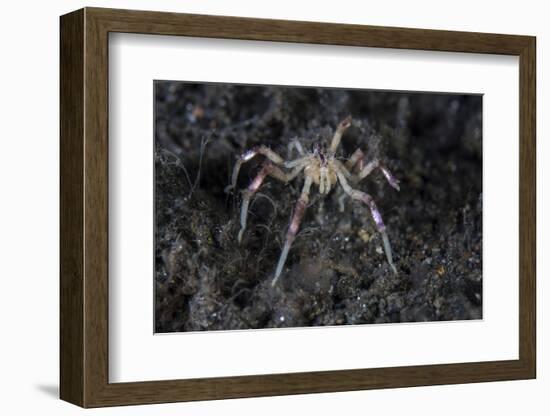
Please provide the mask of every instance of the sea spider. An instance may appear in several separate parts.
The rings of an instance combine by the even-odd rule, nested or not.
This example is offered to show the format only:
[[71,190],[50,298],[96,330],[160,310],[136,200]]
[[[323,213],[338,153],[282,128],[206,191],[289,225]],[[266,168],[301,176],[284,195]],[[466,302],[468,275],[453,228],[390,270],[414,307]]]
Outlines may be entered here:
[[[351,126],[351,115],[339,123],[332,139],[329,150],[324,145],[316,144],[311,152],[305,152],[300,142],[296,140],[291,142],[290,149],[294,148],[301,154],[298,159],[287,161],[269,148],[263,145],[254,147],[241,155],[238,159],[233,171],[231,184],[226,187],[226,192],[235,187],[241,165],[257,155],[263,155],[266,159],[263,163],[260,171],[243,193],[240,220],[241,227],[237,237],[240,243],[246,227],[249,203],[253,195],[257,192],[264,180],[268,175],[286,183],[294,179],[303,171],[305,178],[300,197],[297,202],[286,236],[286,240],[280,256],[271,286],[275,285],[283,269],[290,248],[295,238],[309,200],[309,195],[312,184],[318,185],[320,195],[327,195],[335,185],[339,182],[345,193],[353,199],[361,201],[366,204],[369,208],[377,228],[382,237],[384,249],[388,263],[396,275],[397,271],[393,262],[391,248],[382,217],[372,197],[366,193],[352,188],[348,182],[356,184],[367,176],[376,168],[380,169],[388,182],[394,189],[399,190],[399,182],[377,158],[365,164],[364,153],[358,148],[344,164],[334,156],[339,145],[343,134]],[[285,172],[282,168],[290,170]]]

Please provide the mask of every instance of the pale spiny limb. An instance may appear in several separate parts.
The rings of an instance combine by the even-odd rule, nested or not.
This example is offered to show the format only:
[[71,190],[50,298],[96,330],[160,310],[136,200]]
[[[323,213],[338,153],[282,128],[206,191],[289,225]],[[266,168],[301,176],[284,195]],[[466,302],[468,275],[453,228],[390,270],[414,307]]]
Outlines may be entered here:
[[325,194],[329,195],[331,188],[331,182],[328,169],[326,169],[325,172],[324,176],[325,180]]
[[344,202],[348,195],[345,192],[340,195],[339,196],[338,198],[339,212],[343,213],[345,210],[345,204]]
[[265,179],[267,175],[275,178],[285,183],[290,181],[296,177],[304,167],[304,165],[298,166],[288,173],[283,172],[282,170],[268,161],[265,161],[260,171],[252,181],[247,189],[243,191],[242,204],[241,208],[240,223],[241,227],[239,231],[237,239],[240,244],[243,234],[246,228],[249,204],[252,197],[258,190]]
[[389,184],[394,188],[399,191],[400,189],[399,182],[387,168],[377,159],[375,159],[366,165],[364,159],[364,154],[361,149],[358,148],[346,162],[345,166],[350,172],[356,167],[358,171],[357,177],[358,181],[362,180],[370,174],[374,169],[378,168],[381,170]]
[[388,263],[395,274],[397,274],[397,270],[393,262],[391,246],[386,232],[386,228],[381,215],[372,197],[364,192],[351,188],[346,179],[343,173],[337,170],[337,175],[341,185],[345,192],[353,199],[358,200],[366,204],[369,208],[374,221],[378,230],[382,237],[385,252]]
[[296,205],[291,222],[288,229],[284,246],[281,253],[271,285],[274,287],[284,267],[288,253],[297,233],[301,221],[305,212],[306,207],[309,200],[309,193],[313,181],[310,176],[306,176],[300,197]]
[[252,181],[247,189],[243,191],[241,211],[240,220],[241,227],[239,231],[237,239],[240,244],[243,234],[246,228],[248,209],[250,200],[260,187],[268,173],[268,164],[264,164],[260,171]]
[[292,157],[293,150],[295,149],[298,151],[299,155],[303,157],[306,154],[303,148],[301,143],[295,138],[290,142],[288,146],[287,159],[291,159]]
[[358,179],[359,181],[363,179],[369,175],[373,170],[377,168],[381,170],[387,181],[392,187],[399,191],[400,189],[399,182],[387,168],[383,165],[382,165],[378,159],[374,159],[374,160],[368,163],[361,171],[358,175]]
[[343,134],[351,125],[351,116],[348,116],[338,124],[337,128],[335,132],[331,143],[330,150],[333,154],[335,153],[340,143]]
[[294,160],[284,162],[283,165],[286,168],[293,168],[297,166],[305,164],[310,161],[311,161],[312,157],[313,156],[307,155]]
[[250,160],[257,155],[260,154],[264,156],[272,162],[277,165],[281,165],[284,161],[280,156],[269,148],[263,145],[259,146],[256,146],[251,149],[246,151],[240,156],[235,165],[232,176],[231,184],[225,188],[225,192],[229,192],[231,189],[235,188],[237,180],[241,165],[245,162]]
[[359,171],[363,170],[364,160],[363,161],[364,156],[364,152],[359,148],[357,148],[350,158],[346,161],[345,166],[351,173],[355,167],[357,167],[357,171]]
[[289,172],[285,172],[278,167],[273,165],[272,164],[270,168],[269,175],[281,181],[286,183],[292,181],[305,167],[308,163],[303,163],[296,166]]
[[[333,168],[336,172],[340,172],[344,175],[346,179],[350,180],[354,179],[353,175],[349,172],[345,165],[340,161],[336,159],[332,161]],[[344,200],[348,196],[346,192],[339,194],[338,198],[339,212],[344,212],[345,208]]]
[[348,180],[353,179],[353,176],[348,169],[340,160],[336,159],[335,159],[331,162],[335,171],[339,171],[344,174],[344,175]]
[[331,186],[328,169],[329,168],[325,166],[320,168],[319,175],[319,193],[322,194],[327,194],[330,192]]

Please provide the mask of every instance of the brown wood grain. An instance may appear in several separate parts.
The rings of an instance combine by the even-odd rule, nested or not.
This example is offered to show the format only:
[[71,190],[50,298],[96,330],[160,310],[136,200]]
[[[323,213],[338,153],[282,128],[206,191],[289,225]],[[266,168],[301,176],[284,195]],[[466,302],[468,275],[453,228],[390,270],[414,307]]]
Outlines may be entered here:
[[84,240],[83,217],[83,197],[84,193],[83,180],[84,165],[83,150],[84,117],[83,108],[84,79],[83,75],[84,63],[84,12],[80,10],[61,19],[60,26],[60,182],[60,350],[60,398],[84,406],[83,378],[85,370],[82,352],[84,347],[84,317],[83,313],[84,295],[83,285],[84,279],[83,268]]
[[[60,305],[61,341],[61,398],[77,405],[88,407],[327,392],[535,378],[536,374],[535,293],[535,200],[535,53],[535,38],[524,36],[351,25],[106,9],[86,8],[61,17],[61,244],[61,301]],[[114,32],[304,43],[512,55],[520,57],[520,257],[519,282],[520,287],[519,360],[332,371],[129,383],[109,383],[108,376],[108,71],[108,32]]]
[[519,210],[520,218],[519,222],[520,240],[519,277],[519,303],[520,307],[519,332],[520,343],[519,348],[520,359],[528,369],[532,378],[536,378],[536,41],[534,37],[520,54],[520,101],[519,105],[520,123],[520,139],[519,148],[520,158],[519,187],[520,203]]

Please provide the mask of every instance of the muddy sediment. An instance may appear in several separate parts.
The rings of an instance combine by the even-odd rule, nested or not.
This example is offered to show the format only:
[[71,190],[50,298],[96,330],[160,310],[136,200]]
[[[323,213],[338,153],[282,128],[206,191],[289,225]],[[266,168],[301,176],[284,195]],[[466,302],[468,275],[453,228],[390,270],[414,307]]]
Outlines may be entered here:
[[[480,319],[482,314],[482,176],[481,97],[472,95],[380,92],[376,91],[199,84],[157,81],[155,87],[155,323],[157,332],[209,330]],[[236,193],[225,193],[237,155],[254,145],[265,144],[286,158],[290,141],[297,137],[308,150],[316,142],[329,142],[337,123],[349,114],[354,122],[344,136],[338,156],[345,160],[360,146],[369,158],[380,158],[400,181],[400,192],[389,186],[380,172],[375,172],[356,186],[374,197],[387,226],[398,274],[391,272],[368,207],[346,198],[341,213],[338,200],[342,192],[338,187],[322,198],[315,185],[298,234],[291,248],[284,271],[274,289],[271,282],[296,201],[299,197],[303,175],[286,185],[269,177],[251,203],[247,227],[241,244],[237,244],[241,197],[239,189],[244,189],[258,171],[263,157],[258,157],[242,166]]]

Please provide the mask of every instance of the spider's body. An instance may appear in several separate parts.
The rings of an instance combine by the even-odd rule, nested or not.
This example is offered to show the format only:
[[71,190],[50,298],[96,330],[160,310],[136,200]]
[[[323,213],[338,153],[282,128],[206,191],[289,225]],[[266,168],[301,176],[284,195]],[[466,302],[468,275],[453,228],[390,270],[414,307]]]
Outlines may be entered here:
[[291,222],[288,229],[285,243],[273,278],[272,285],[276,283],[283,269],[288,253],[293,242],[306,209],[312,185],[317,185],[320,194],[326,195],[339,183],[346,194],[353,199],[363,201],[369,208],[376,226],[382,237],[387,260],[394,273],[398,273],[393,263],[391,249],[385,226],[374,201],[371,196],[350,186],[349,182],[356,183],[363,179],[375,169],[380,169],[391,186],[399,190],[398,182],[389,171],[377,159],[365,164],[363,152],[358,148],[344,164],[334,156],[344,132],[351,124],[351,116],[340,122],[333,137],[329,148],[321,144],[315,144],[311,152],[305,152],[300,142],[294,140],[289,147],[290,152],[294,147],[301,157],[287,162],[266,146],[259,146],[247,151],[238,159],[233,172],[232,183],[225,189],[228,190],[235,187],[240,167],[244,162],[248,161],[258,154],[266,157],[261,170],[243,193],[243,201],[241,211],[241,228],[238,235],[239,243],[246,227],[249,202],[251,198],[261,185],[268,175],[285,182],[291,181],[303,171],[304,179],[301,195],[296,205]]
[[334,165],[335,158],[332,153],[319,144],[316,144],[312,152],[307,155],[307,163],[304,169],[304,174],[311,177],[314,184],[318,186],[320,194],[328,194],[333,186],[337,183],[337,177]]

